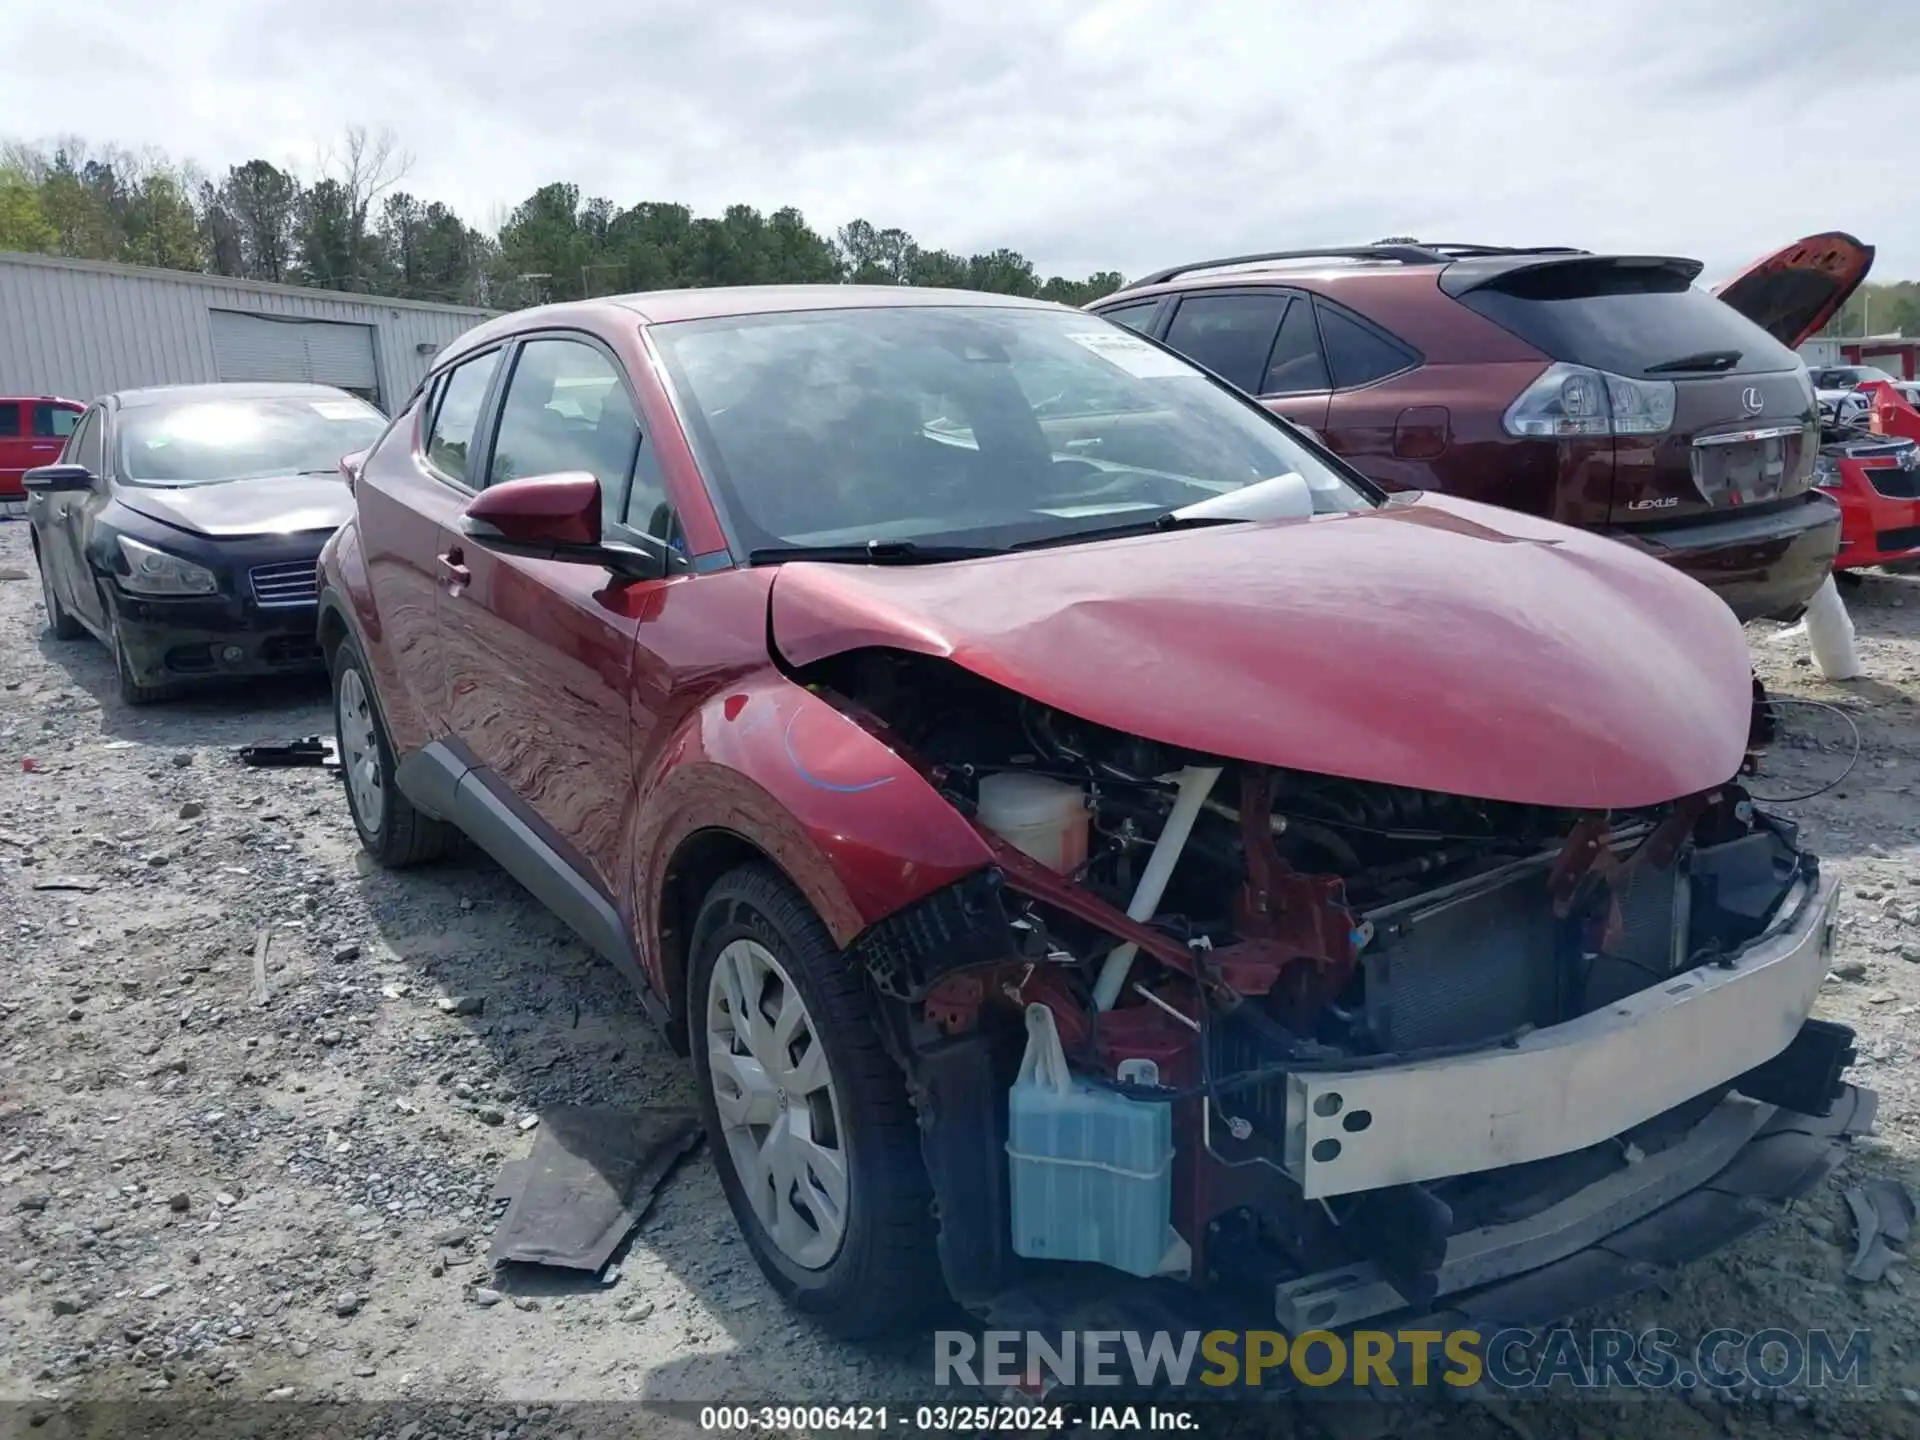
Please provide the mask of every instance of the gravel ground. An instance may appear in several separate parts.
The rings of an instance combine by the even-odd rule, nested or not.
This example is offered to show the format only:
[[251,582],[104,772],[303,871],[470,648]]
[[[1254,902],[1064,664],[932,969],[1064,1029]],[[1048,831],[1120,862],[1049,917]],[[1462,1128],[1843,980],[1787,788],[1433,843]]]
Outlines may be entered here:
[[[48,1416],[67,1403],[134,1399],[332,1401],[336,1410],[457,1398],[471,1413],[411,1432],[512,1434],[539,1428],[561,1402],[642,1400],[859,1402],[924,1394],[930,1353],[925,1336],[867,1348],[834,1344],[790,1316],[766,1287],[740,1242],[704,1150],[669,1178],[610,1282],[489,1275],[484,1247],[502,1206],[490,1197],[499,1166],[531,1148],[525,1119],[556,1103],[691,1105],[688,1077],[615,975],[483,858],[463,859],[397,878],[364,862],[330,771],[248,769],[232,748],[331,729],[321,685],[265,687],[137,712],[117,702],[103,649],[49,637],[24,524],[0,524],[0,921],[8,938],[0,1018],[0,1398]],[[1807,1397],[1466,1411],[1447,1425],[1492,1434],[1792,1432],[1903,1433],[1920,1379],[1920,1283],[1899,1266],[1873,1287],[1844,1279],[1852,1244],[1844,1184],[1884,1174],[1920,1189],[1920,1093],[1913,1078],[1920,989],[1920,710],[1920,581],[1876,576],[1848,594],[1869,678],[1831,685],[1807,665],[1805,644],[1757,626],[1752,640],[1770,688],[1845,708],[1865,743],[1850,777],[1792,811],[1847,890],[1840,955],[1821,1010],[1860,1029],[1858,1080],[1881,1091],[1881,1131],[1798,1213],[1611,1320],[1692,1334],[1720,1325],[1875,1331],[1874,1406]],[[1834,713],[1800,708],[1756,792],[1794,794],[1833,779],[1852,745]],[[253,950],[268,929],[267,1003],[255,996]]]

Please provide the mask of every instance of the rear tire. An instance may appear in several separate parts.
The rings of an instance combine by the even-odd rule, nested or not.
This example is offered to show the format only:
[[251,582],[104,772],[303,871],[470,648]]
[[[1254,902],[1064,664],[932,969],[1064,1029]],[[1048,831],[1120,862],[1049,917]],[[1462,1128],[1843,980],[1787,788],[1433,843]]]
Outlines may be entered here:
[[35,536],[32,548],[40,577],[44,603],[48,616],[48,627],[54,638],[64,641],[78,640],[87,634],[86,630],[77,620],[66,612],[55,591],[47,565],[41,554],[38,540]]
[[[916,1118],[899,1069],[882,1045],[865,986],[806,902],[782,875],[757,862],[730,871],[708,892],[693,928],[687,1011],[697,1092],[717,1170],[743,1237],[769,1283],[790,1306],[842,1338],[857,1339],[911,1326],[947,1296],[936,1258],[931,1190],[922,1159]],[[746,1024],[735,1020],[737,999],[745,999]]]
[[443,857],[458,845],[458,833],[451,825],[423,814],[401,793],[395,781],[396,765],[389,737],[378,706],[370,669],[351,638],[342,640],[334,654],[331,667],[337,749],[349,811],[364,849],[381,867],[397,869],[418,865]]

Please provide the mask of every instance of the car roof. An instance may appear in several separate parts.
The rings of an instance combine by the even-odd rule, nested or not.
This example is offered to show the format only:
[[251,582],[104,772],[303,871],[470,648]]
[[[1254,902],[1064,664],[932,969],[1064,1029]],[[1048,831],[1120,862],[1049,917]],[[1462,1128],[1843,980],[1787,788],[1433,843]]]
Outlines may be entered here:
[[807,311],[865,308],[956,307],[1072,311],[1070,306],[1018,296],[953,289],[896,285],[799,284],[795,285],[726,286],[656,290],[559,303],[522,310],[495,318],[469,331],[435,357],[436,369],[451,357],[510,335],[545,325],[570,326],[615,314],[632,316],[647,324],[667,324],[689,320]]
[[1169,267],[1138,279],[1092,304],[1100,309],[1122,300],[1153,297],[1172,289],[1270,283],[1333,282],[1362,276],[1379,277],[1445,273],[1445,288],[1456,294],[1485,285],[1513,270],[1560,263],[1597,262],[1631,259],[1688,268],[1690,279],[1703,267],[1696,261],[1664,256],[1616,256],[1561,246],[1513,247],[1451,242],[1392,241],[1360,246],[1331,246],[1224,257]]
[[280,398],[356,398],[335,387],[320,384],[268,382],[222,382],[133,388],[111,393],[103,398],[121,408],[143,408],[157,405],[234,400]]

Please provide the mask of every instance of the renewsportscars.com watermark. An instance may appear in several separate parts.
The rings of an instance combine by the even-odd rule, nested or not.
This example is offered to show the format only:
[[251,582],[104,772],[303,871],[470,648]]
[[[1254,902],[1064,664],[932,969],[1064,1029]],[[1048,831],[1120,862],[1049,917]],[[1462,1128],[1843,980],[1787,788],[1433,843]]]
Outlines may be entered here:
[[1871,1332],[1713,1329],[1691,1345],[1670,1329],[1506,1329],[1490,1332],[1473,1330],[1311,1331],[1292,1337],[1276,1331],[1039,1331],[935,1332],[933,1358],[936,1385],[1036,1391],[1061,1386],[1209,1387],[1218,1391],[1265,1386],[1424,1388],[1436,1384],[1465,1389],[1483,1385],[1510,1391],[1539,1391],[1558,1386],[1588,1389],[1688,1390],[1699,1384],[1725,1389],[1744,1384],[1818,1389],[1867,1387],[1871,1379]]

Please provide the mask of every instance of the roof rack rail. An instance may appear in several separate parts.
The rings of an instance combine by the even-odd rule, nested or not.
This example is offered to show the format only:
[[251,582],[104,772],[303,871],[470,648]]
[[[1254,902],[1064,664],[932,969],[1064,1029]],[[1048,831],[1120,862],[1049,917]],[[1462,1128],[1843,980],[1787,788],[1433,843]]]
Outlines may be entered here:
[[1438,248],[1420,244],[1391,243],[1348,247],[1318,247],[1305,249],[1256,253],[1190,263],[1162,270],[1133,281],[1121,288],[1130,289],[1162,283],[1182,275],[1198,271],[1270,262],[1317,259],[1349,259],[1391,261],[1406,264],[1444,264],[1453,258]]
[[1446,242],[1420,242],[1422,248],[1434,250],[1451,259],[1531,255],[1536,254],[1583,255],[1592,253],[1576,247],[1560,246],[1499,246],[1474,243]]

